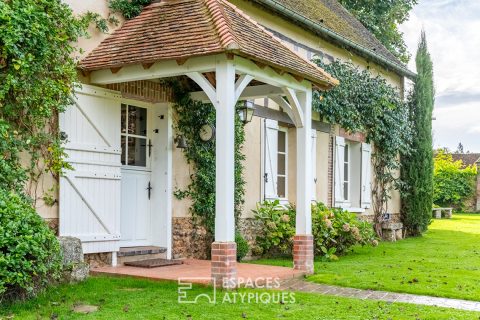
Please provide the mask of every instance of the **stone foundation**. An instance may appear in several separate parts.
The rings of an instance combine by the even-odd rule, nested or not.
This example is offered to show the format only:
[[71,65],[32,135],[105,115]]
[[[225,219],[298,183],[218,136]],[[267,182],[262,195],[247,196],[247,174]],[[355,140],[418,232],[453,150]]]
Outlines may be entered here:
[[262,226],[262,222],[253,218],[244,218],[239,220],[238,228],[240,232],[244,238],[248,243],[250,248],[249,252],[243,260],[250,260],[260,257],[256,253],[257,242],[256,241],[257,237],[263,235]]
[[313,274],[314,270],[314,258],[313,239],[313,235],[296,235],[294,238],[294,247],[293,251],[294,269],[298,270],[303,271],[308,274]]
[[58,236],[59,234],[59,220],[58,218],[54,218],[52,219],[44,219],[44,220],[47,224],[50,229],[54,232],[54,234]]
[[236,242],[215,242],[212,244],[211,259],[211,275],[214,286],[225,288],[232,288],[236,287],[237,283],[237,272],[236,249]]
[[177,218],[173,218],[172,235],[172,253],[174,259],[185,258],[208,259],[210,255],[210,247],[213,240],[204,227],[194,222],[193,218],[189,217],[181,218],[175,217]]
[[111,266],[112,264],[112,255],[111,251],[106,253],[97,253],[85,254],[84,257],[85,262],[89,264],[91,268],[101,267],[106,266]]

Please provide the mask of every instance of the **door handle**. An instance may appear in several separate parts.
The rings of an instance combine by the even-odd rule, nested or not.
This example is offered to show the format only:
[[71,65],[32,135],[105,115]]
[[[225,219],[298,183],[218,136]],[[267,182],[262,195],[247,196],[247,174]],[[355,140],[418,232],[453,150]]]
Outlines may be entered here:
[[149,182],[148,185],[147,189],[148,193],[148,198],[150,201],[151,195],[151,191],[153,188],[151,186],[151,182]]
[[149,147],[148,151],[149,150],[148,152],[150,158],[151,156],[151,152],[153,145],[151,141],[151,139],[149,139],[148,149]]
[[268,173],[265,173],[264,176],[264,182],[267,183],[268,183]]

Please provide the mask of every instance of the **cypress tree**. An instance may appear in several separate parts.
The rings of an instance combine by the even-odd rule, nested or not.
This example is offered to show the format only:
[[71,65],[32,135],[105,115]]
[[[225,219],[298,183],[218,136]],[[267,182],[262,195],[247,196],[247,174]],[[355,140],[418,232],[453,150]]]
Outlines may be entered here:
[[417,74],[413,90],[410,94],[408,100],[409,114],[412,132],[411,151],[409,154],[402,157],[402,168],[401,173],[402,179],[406,187],[402,195],[402,219],[408,234],[414,236],[420,235],[426,230],[431,221],[433,198],[433,156],[432,133],[432,115],[434,104],[434,95],[433,64],[427,46],[426,36],[423,30],[416,55],[416,62]]

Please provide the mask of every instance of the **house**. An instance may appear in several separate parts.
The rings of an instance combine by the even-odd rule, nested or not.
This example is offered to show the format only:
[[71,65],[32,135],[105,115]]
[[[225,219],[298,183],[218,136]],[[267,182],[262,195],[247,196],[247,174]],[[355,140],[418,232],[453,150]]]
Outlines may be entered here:
[[[167,258],[193,256],[202,258],[209,240],[193,222],[189,212],[190,201],[174,199],[172,192],[189,184],[190,169],[181,150],[175,147],[171,90],[158,79],[175,76],[187,78],[201,88],[191,97],[212,102],[216,109],[216,174],[215,241],[212,246],[212,275],[217,278],[235,278],[234,207],[234,105],[239,100],[253,100],[256,105],[255,117],[245,128],[246,201],[239,228],[251,242],[256,238],[251,210],[261,201],[274,199],[295,203],[297,211],[294,263],[295,269],[313,272],[313,244],[310,207],[312,199],[347,209],[367,219],[372,216],[371,199],[371,146],[366,143],[363,134],[347,132],[337,126],[322,122],[311,108],[312,90],[329,90],[339,82],[308,60],[315,56],[330,61],[341,59],[369,69],[373,75],[380,75],[403,92],[405,78],[413,74],[391,54],[352,16],[334,0],[254,0],[165,0],[152,3],[137,18],[125,22],[109,35],[92,30],[92,38],[79,40],[78,46],[85,50],[79,66],[83,86],[76,94],[76,102],[60,117],[60,127],[67,137],[66,150],[74,169],[59,180],[59,206],[39,208],[41,215],[58,226],[59,234],[79,237],[89,260],[116,264],[119,252],[141,253],[145,246],[165,247]],[[94,11],[106,16],[108,12],[107,4],[102,1],[88,0],[82,1],[66,0],[76,13]],[[387,208],[397,218],[400,211],[400,194],[394,193]]]
[[452,153],[452,159],[455,161],[462,161],[463,167],[472,166],[477,167],[478,170],[476,182],[476,192],[473,198],[467,201],[467,207],[468,211],[480,211],[480,153]]

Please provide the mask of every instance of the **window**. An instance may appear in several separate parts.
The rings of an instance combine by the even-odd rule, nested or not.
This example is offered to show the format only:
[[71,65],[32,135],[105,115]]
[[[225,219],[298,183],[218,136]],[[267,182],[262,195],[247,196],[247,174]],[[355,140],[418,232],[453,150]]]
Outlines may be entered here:
[[265,121],[264,144],[264,195],[265,199],[286,199],[288,195],[288,135],[287,128],[281,127],[279,126],[277,121],[266,119]]
[[287,144],[287,133],[284,131],[278,130],[278,147],[277,156],[278,166],[277,177],[277,196],[280,198],[286,198],[287,184],[286,186],[287,172],[287,152],[286,148]]
[[369,144],[346,140],[342,137],[336,137],[335,158],[335,165],[334,169],[335,173],[335,207],[347,208],[351,211],[355,211],[359,212],[366,208],[370,208],[371,200],[371,148]]
[[121,128],[122,164],[130,166],[143,167],[147,167],[147,148],[150,144],[147,137],[147,109],[130,105],[122,104],[121,109]]

